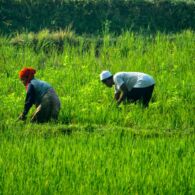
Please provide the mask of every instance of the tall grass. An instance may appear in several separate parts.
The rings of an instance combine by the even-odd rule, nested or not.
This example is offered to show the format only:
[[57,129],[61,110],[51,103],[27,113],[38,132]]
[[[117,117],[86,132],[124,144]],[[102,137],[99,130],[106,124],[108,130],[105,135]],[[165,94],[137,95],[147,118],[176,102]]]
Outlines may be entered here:
[[[62,53],[54,49],[47,53],[43,48],[37,51],[27,45],[16,47],[10,44],[10,38],[0,37],[0,99],[1,103],[0,110],[0,194],[132,194],[195,194],[194,145],[194,125],[195,93],[194,86],[195,80],[193,75],[195,67],[194,54],[195,48],[194,41],[195,37],[193,32],[186,31],[177,34],[167,35],[160,33],[154,36],[143,36],[128,32],[124,32],[121,36],[113,38],[110,33],[104,35],[102,44],[99,49],[100,53],[96,58],[96,46],[97,40],[93,37],[87,49],[82,49],[86,47],[84,38],[80,37],[78,46],[74,46],[64,43]],[[17,117],[22,110],[25,96],[25,90],[18,78],[18,71],[24,66],[32,66],[37,69],[36,77],[51,83],[60,98],[62,105],[58,123],[50,123],[42,125],[30,125],[28,119],[26,123],[16,121]],[[113,102],[113,89],[107,88],[99,81],[99,73],[107,68],[114,73],[120,71],[141,71],[152,75],[156,82],[153,98],[148,109],[144,110],[138,105],[121,105],[119,110]],[[33,112],[32,108],[28,116]]]
[[[143,134],[137,135],[125,130],[115,129],[106,130],[94,133],[87,133],[84,129],[69,136],[59,135],[45,136],[32,133],[25,135],[24,131],[19,133],[12,132],[1,135],[1,144],[0,149],[1,153],[0,162],[0,167],[1,177],[0,188],[2,194],[85,194],[157,194],[194,194],[194,186],[194,136],[181,136],[183,137],[165,135],[157,137],[153,136],[144,136]],[[38,131],[34,127],[32,131]],[[49,127],[45,126],[46,130]]]
[[[195,96],[194,89],[194,79],[193,75],[194,67],[194,35],[191,31],[186,31],[181,34],[168,35],[158,34],[154,37],[138,35],[127,32],[114,39],[108,34],[103,38],[103,42],[99,49],[100,53],[98,58],[95,57],[95,53],[96,41],[92,39],[88,49],[83,51],[85,44],[85,40],[80,38],[79,43],[76,47],[68,44],[64,44],[63,52],[59,53],[53,49],[53,50],[46,54],[44,49],[34,52],[33,48],[29,48],[28,45],[18,48],[6,45],[1,48],[1,70],[1,75],[2,101],[10,101],[18,101],[14,108],[14,111],[10,110],[10,102],[4,104],[8,113],[12,118],[16,117],[18,113],[21,109],[25,93],[23,87],[18,79],[18,71],[24,66],[34,66],[37,70],[37,78],[45,80],[51,83],[59,95],[62,103],[62,110],[60,116],[60,123],[69,123],[116,124],[120,126],[129,126],[130,123],[135,128],[176,129],[190,129],[193,125],[194,106],[193,101]],[[113,90],[103,86],[99,80],[99,73],[107,68],[114,73],[120,71],[138,71],[145,72],[152,75],[156,82],[153,101],[150,105],[150,108],[144,111],[138,106],[130,105],[121,106],[121,110],[117,109],[114,103],[111,103],[113,98]],[[4,120],[10,120],[9,117]],[[2,84],[6,81],[6,85]]]

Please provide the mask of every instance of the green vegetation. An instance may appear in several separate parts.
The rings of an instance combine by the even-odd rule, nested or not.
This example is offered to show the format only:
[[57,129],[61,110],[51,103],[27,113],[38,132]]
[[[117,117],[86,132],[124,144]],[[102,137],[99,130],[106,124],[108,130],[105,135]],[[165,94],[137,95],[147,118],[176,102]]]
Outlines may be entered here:
[[30,32],[37,32],[45,28],[52,30],[56,30],[63,29],[70,25],[71,25],[77,34],[100,34],[105,25],[109,25],[111,31],[115,33],[119,34],[123,31],[130,30],[135,32],[146,31],[154,33],[155,32],[177,32],[186,29],[190,29],[195,30],[195,0],[117,0],[27,0],[0,0],[0,32],[4,34],[8,33],[21,32],[25,31]]
[[[194,136],[185,135],[181,136],[165,135],[157,137],[153,136],[139,136],[127,131],[114,128],[90,133],[80,131],[68,136],[52,134],[52,136],[45,136],[37,132],[39,128],[49,129],[48,125],[41,127],[31,127],[32,129],[28,131],[16,132],[12,131],[1,134],[1,142],[0,149],[1,153],[0,162],[0,168],[1,177],[0,188],[2,194],[101,194],[194,194],[194,180],[195,173],[194,170]],[[52,126],[49,128],[56,128],[56,126]]]
[[[101,39],[93,37],[89,39],[77,36],[70,31],[53,33],[54,37],[45,31],[34,34],[19,35],[12,39],[5,37],[0,37],[0,103],[0,194],[195,194],[195,189],[194,122],[195,79],[194,75],[195,67],[194,55],[195,47],[194,43],[195,35],[193,31],[188,30],[180,33],[167,35],[162,33],[144,36],[129,32],[125,32],[115,38],[107,30]],[[15,121],[22,110],[25,96],[25,90],[18,78],[18,71],[24,66],[32,66],[37,69],[36,77],[52,84],[61,99],[62,105],[58,124],[50,123],[42,125],[34,125]],[[108,69],[114,73],[120,71],[140,71],[152,74],[156,81],[156,86],[153,98],[149,108],[144,110],[138,105],[121,105],[119,110],[112,101],[113,97],[113,89],[106,88],[99,80],[99,73],[104,69]],[[60,39],[64,47],[59,51],[51,42]],[[35,48],[32,44],[31,39],[36,39]],[[49,50],[45,50],[46,45],[50,45]],[[76,40],[76,44],[72,44],[72,40]],[[97,47],[100,39],[102,44]],[[71,42],[67,41],[69,36]]]

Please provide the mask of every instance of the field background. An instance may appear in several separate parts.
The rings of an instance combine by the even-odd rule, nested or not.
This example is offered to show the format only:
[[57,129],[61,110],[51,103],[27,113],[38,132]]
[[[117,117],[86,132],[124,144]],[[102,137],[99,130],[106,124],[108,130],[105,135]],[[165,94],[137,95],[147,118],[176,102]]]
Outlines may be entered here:
[[[17,18],[27,16],[21,11],[11,12],[12,8],[27,7],[29,11],[35,7],[43,5],[43,1],[8,1],[1,1],[0,15],[8,19],[12,14],[16,14],[10,22],[11,26],[1,20],[0,53],[0,177],[0,194],[195,194],[195,145],[194,141],[195,97],[195,46],[194,21],[194,1],[161,1],[160,5],[168,5],[174,16],[178,14],[182,7],[189,8],[188,12],[184,12],[179,24],[174,21],[169,27],[167,18],[161,15],[162,24],[158,26],[156,22],[149,28],[138,22],[140,17],[135,15],[134,28],[114,26],[113,20],[102,20],[98,29],[87,32],[87,28],[91,25],[93,20],[83,19],[79,29],[78,25],[69,23],[64,26],[53,26],[34,23],[34,19],[29,19],[29,26],[23,23],[23,31]],[[22,112],[25,95],[25,90],[18,78],[18,71],[25,66],[33,66],[37,71],[36,77],[51,83],[60,98],[62,105],[58,123],[48,123],[41,125],[28,123],[34,108],[32,108],[25,123],[16,121],[18,115]],[[152,75],[156,82],[155,89],[150,107],[144,111],[139,105],[122,105],[118,109],[113,101],[113,89],[107,88],[99,81],[99,75],[101,71],[107,69],[114,73],[120,71],[141,71]],[[47,1],[44,6],[57,5],[59,9],[66,7],[63,2],[71,4],[78,3],[74,8],[86,10],[78,13],[92,13],[87,5],[107,5],[108,1],[65,1]],[[154,9],[159,3],[155,1],[145,2],[127,1],[126,4],[141,5],[152,5]],[[111,6],[117,8],[118,4],[114,1],[109,1]],[[40,23],[49,19],[39,15],[42,20],[38,20]],[[184,20],[192,13],[188,21]],[[153,22],[157,18],[152,16]],[[49,12],[50,8],[43,11]],[[122,21],[117,15],[118,21]],[[45,12],[35,12],[40,14]],[[177,7],[176,11],[172,10]],[[58,9],[57,13],[61,13]]]
[[125,30],[130,30],[135,32],[139,32],[140,28],[149,31],[152,33],[160,31],[163,32],[175,32],[187,29],[195,29],[195,16],[194,12],[195,8],[195,4],[194,0],[33,0],[0,0],[0,10],[0,28],[3,33],[8,33],[28,31],[39,31],[44,28],[52,30],[57,30],[66,28],[70,24],[77,34],[94,34],[99,35],[106,24],[109,24],[111,31],[118,34]]

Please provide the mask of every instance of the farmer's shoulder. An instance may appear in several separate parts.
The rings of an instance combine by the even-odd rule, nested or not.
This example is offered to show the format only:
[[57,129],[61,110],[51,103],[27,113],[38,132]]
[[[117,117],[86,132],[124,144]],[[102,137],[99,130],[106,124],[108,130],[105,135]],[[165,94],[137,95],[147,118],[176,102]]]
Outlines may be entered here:
[[115,80],[124,78],[124,77],[126,74],[126,72],[118,72],[114,74],[113,79]]

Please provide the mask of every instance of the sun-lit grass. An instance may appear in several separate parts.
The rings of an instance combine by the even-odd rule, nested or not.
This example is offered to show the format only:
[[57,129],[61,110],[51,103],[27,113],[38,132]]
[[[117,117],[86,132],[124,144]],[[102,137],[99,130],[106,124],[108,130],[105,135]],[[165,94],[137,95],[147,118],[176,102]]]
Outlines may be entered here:
[[[37,51],[27,45],[23,47],[15,47],[10,44],[10,38],[0,37],[0,104],[0,194],[146,194],[195,194],[194,142],[195,76],[194,78],[195,66],[194,54],[195,48],[195,34],[191,31],[185,31],[181,33],[167,35],[159,33],[154,36],[136,35],[127,31],[118,37],[114,37],[110,34],[106,34],[102,39],[102,44],[99,49],[100,53],[96,58],[96,46],[97,40],[92,37],[86,50],[84,38],[80,37],[78,46],[71,46],[65,43],[61,52],[54,49],[48,53],[41,49]],[[51,83],[60,98],[62,105],[58,123],[50,123],[42,125],[30,125],[28,119],[26,123],[16,121],[18,115],[22,112],[25,95],[25,90],[18,78],[18,71],[24,66],[32,66],[37,69],[36,77]],[[153,98],[149,108],[144,110],[138,105],[122,105],[118,109],[112,100],[114,91],[104,86],[99,80],[99,73],[107,68],[114,73],[120,71],[141,71],[152,75],[156,82]],[[28,116],[34,111],[33,107]]]

